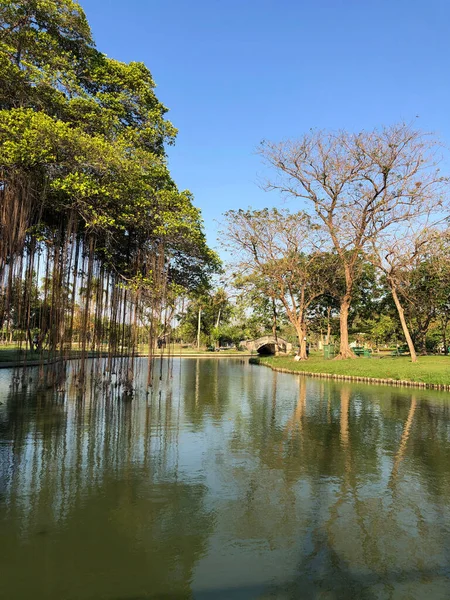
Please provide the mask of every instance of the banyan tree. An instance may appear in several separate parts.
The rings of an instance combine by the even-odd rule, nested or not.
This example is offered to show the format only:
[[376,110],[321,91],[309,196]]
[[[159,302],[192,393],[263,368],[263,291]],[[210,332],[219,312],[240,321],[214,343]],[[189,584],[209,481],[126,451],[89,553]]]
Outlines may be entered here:
[[120,379],[128,383],[142,329],[139,325],[142,314],[151,315],[147,341],[150,354],[154,345],[155,327],[171,297],[200,285],[217,266],[217,257],[206,245],[201,218],[189,192],[179,192],[167,168],[165,145],[172,144],[177,131],[165,117],[167,110],[155,96],[152,75],[144,64],[135,62],[126,64],[107,57],[95,48],[85,15],[79,5],[71,0],[3,1],[0,6],[0,328],[5,339],[10,339],[14,330],[18,343],[46,357],[63,360],[75,347],[80,351],[79,376],[82,381],[89,351],[105,358],[109,371],[115,356],[128,357],[120,362]]

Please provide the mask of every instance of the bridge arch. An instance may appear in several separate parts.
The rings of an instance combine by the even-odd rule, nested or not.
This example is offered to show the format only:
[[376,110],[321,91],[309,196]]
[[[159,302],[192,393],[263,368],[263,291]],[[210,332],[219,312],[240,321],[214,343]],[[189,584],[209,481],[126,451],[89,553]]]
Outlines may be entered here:
[[257,352],[262,355],[271,355],[280,353],[286,353],[290,351],[292,347],[292,345],[282,338],[278,337],[276,338],[272,335],[268,335],[252,340],[246,340],[241,342],[241,346],[245,346],[248,350]]
[[274,343],[267,343],[258,347],[257,350],[258,354],[265,356],[268,355],[272,355],[276,354],[277,350],[276,344]]

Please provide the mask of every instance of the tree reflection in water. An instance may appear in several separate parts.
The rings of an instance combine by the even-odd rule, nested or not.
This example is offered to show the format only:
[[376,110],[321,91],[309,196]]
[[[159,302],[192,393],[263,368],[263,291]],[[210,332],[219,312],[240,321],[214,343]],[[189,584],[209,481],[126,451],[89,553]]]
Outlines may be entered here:
[[8,550],[2,558],[2,587],[10,591],[7,598],[90,598],[137,597],[141,594],[164,594],[190,597],[190,584],[195,564],[205,551],[207,539],[214,522],[214,512],[205,506],[206,487],[201,480],[191,481],[178,471],[174,450],[178,431],[172,427],[172,397],[168,392],[162,401],[157,391],[145,406],[123,401],[111,394],[105,395],[91,387],[83,401],[65,402],[54,392],[40,392],[27,389],[26,393],[9,390],[5,413],[1,422],[1,440],[10,440],[10,445],[1,445],[2,453],[3,499],[5,510],[2,520],[2,546]]
[[174,360],[146,395],[146,366],[137,362],[136,380],[141,387],[131,402],[116,396],[114,387],[105,388],[96,379],[88,380],[84,399],[77,399],[77,390],[68,384],[63,394],[34,389],[32,370],[26,389],[10,385],[4,374],[0,374],[0,523],[2,534],[1,582],[8,598],[60,599],[217,598],[441,598],[449,596],[450,451],[449,396],[442,393],[335,383],[280,374],[232,360]]

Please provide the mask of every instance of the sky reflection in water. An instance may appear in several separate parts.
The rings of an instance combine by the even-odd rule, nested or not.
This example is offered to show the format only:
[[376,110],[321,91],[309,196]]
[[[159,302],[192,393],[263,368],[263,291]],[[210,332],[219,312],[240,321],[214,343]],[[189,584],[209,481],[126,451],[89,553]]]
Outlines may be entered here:
[[36,390],[37,370],[27,370],[26,388],[10,387],[12,371],[0,371],[0,517],[1,544],[0,597],[11,600],[76,600],[213,599],[319,598],[324,599],[450,598],[450,393],[337,383],[281,374],[234,359],[175,359],[169,369],[166,362],[149,396],[145,396],[146,360],[138,361],[136,397],[129,403],[89,381],[84,399],[78,400],[75,387],[68,381],[65,393]]

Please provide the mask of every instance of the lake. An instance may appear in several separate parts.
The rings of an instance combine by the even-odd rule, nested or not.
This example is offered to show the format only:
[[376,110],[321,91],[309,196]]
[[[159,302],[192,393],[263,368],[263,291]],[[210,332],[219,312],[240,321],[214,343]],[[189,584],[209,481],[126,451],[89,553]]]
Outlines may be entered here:
[[58,391],[37,389],[38,369],[30,367],[20,383],[11,370],[0,370],[0,597],[10,600],[283,599],[442,599],[450,597],[450,393],[336,382],[278,373],[238,358],[185,358],[156,364],[153,389],[146,395],[146,359],[137,359],[134,399],[122,399],[114,386],[103,386],[92,372],[82,399],[70,377]]

